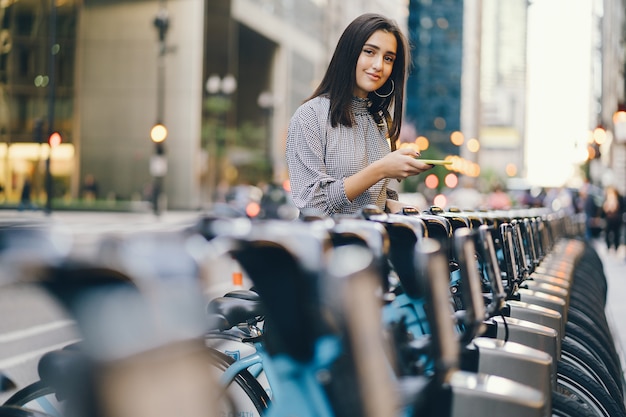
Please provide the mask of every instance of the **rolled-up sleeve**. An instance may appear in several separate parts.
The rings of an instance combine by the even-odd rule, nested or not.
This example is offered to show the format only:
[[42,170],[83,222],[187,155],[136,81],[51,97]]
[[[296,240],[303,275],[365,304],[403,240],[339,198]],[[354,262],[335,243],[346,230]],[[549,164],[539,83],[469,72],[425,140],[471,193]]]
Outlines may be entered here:
[[345,206],[351,204],[345,193],[343,178],[334,178],[328,175],[325,162],[325,129],[321,126],[327,123],[328,114],[320,115],[318,111],[324,111],[324,107],[317,107],[304,103],[294,114],[288,127],[286,149],[286,158],[290,182],[291,192],[294,204],[300,209],[307,208],[314,208],[330,215],[340,211]]

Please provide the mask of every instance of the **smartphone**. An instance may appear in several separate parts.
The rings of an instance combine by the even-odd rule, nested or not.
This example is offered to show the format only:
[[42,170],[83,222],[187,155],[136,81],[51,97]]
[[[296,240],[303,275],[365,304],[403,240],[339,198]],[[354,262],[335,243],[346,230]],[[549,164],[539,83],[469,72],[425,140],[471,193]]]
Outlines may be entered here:
[[423,159],[417,158],[416,158],[418,160],[423,162],[427,164],[436,165],[451,165],[453,161],[445,160]]

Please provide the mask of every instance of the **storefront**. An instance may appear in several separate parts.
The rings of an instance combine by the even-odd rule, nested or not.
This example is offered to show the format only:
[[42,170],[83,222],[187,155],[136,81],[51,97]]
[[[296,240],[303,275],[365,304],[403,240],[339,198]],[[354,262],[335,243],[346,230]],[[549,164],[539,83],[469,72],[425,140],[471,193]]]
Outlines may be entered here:
[[0,204],[14,204],[20,201],[22,191],[26,182],[30,181],[32,190],[31,197],[34,203],[44,202],[46,198],[45,189],[46,161],[50,155],[50,170],[54,184],[54,193],[55,197],[69,196],[70,188],[70,181],[73,173],[74,161],[74,146],[70,144],[61,144],[51,149],[47,144],[27,143],[18,143],[9,145],[0,142]]

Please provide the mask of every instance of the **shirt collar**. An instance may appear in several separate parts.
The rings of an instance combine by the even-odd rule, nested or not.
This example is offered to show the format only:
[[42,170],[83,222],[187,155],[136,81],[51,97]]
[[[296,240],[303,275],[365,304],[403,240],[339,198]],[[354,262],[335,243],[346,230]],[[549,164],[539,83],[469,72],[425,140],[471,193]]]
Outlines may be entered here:
[[351,103],[351,110],[356,114],[363,114],[368,113],[368,109],[372,104],[369,98],[362,98],[353,96]]

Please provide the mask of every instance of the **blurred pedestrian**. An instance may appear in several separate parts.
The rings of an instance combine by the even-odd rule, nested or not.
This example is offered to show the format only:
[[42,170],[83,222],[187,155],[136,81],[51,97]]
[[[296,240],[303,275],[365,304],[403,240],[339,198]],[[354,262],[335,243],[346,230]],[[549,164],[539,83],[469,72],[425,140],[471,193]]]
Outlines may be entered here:
[[579,190],[580,201],[582,204],[582,212],[584,213],[585,229],[585,239],[589,241],[598,236],[601,230],[600,220],[602,220],[600,216],[600,208],[597,202],[594,193],[594,186],[589,183],[585,183]]
[[293,201],[299,210],[311,208],[329,215],[337,213],[352,214],[367,205],[374,204],[386,211],[399,212],[404,205],[398,202],[398,193],[389,186],[392,179],[400,180],[423,172],[434,167],[414,159],[420,154],[412,148],[395,149],[402,122],[404,93],[409,57],[409,50],[406,38],[394,21],[377,14],[367,13],[358,17],[350,23],[341,35],[330,63],[320,84],[314,92],[296,111],[290,121],[287,137],[286,155]]
[[31,181],[29,177],[25,177],[21,191],[20,202],[17,209],[21,211],[25,209],[34,209],[31,198],[32,190]]
[[604,220],[604,235],[607,248],[609,251],[613,250],[617,251],[621,243],[621,231],[623,223],[624,203],[623,198],[618,191],[616,187],[612,186],[608,186],[605,190],[605,194],[601,212],[602,217]]
[[533,186],[525,191],[524,195],[523,195],[521,203],[523,207],[529,208],[544,207],[544,201],[546,193],[543,187],[537,186]]
[[98,194],[99,188],[97,183],[93,174],[87,174],[85,177],[82,189],[82,195],[83,199],[89,202],[93,202],[98,198]]

